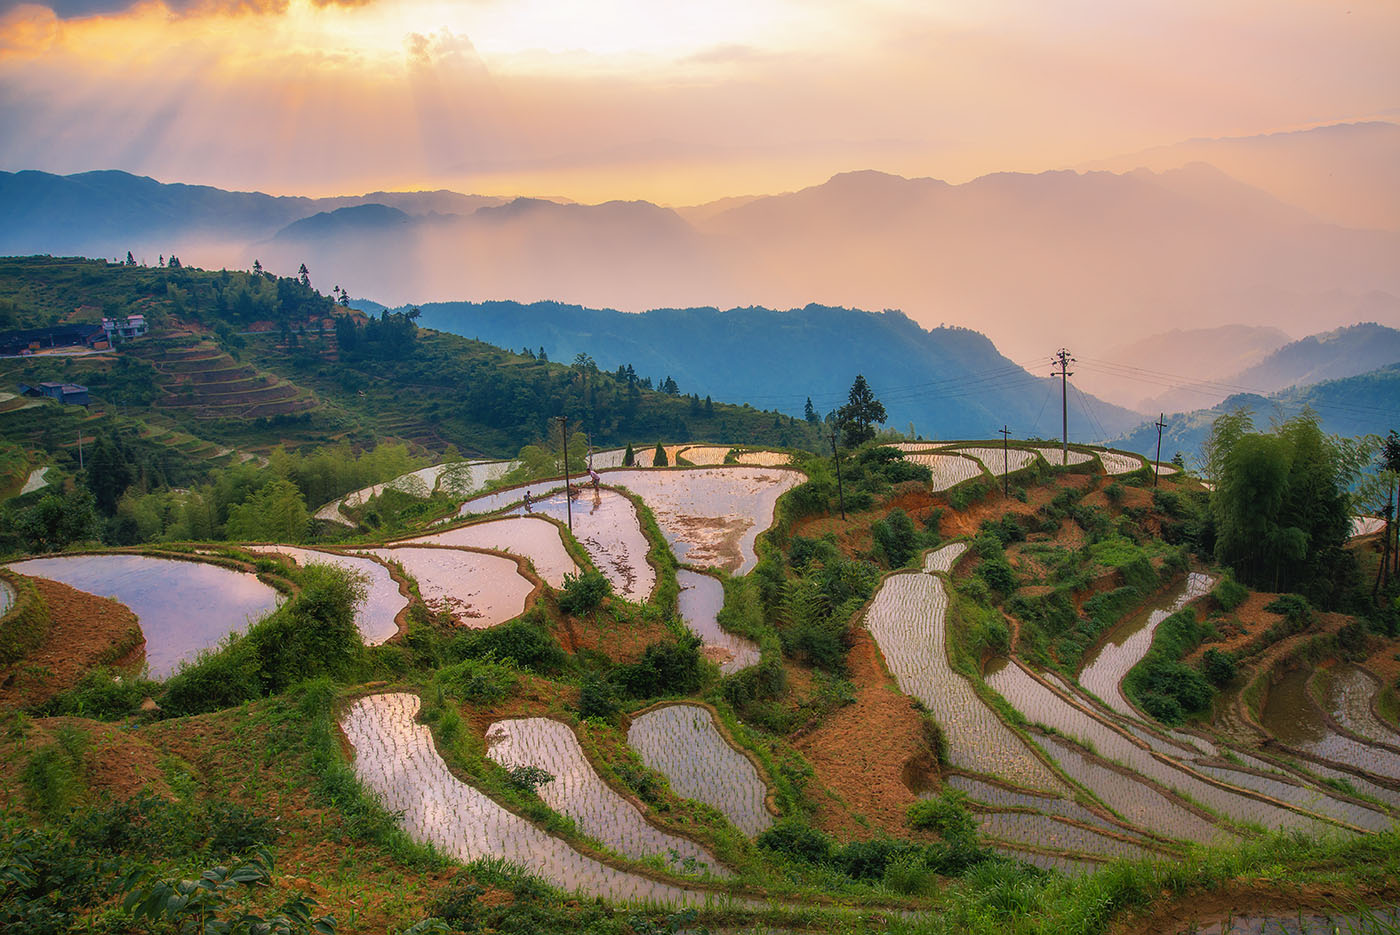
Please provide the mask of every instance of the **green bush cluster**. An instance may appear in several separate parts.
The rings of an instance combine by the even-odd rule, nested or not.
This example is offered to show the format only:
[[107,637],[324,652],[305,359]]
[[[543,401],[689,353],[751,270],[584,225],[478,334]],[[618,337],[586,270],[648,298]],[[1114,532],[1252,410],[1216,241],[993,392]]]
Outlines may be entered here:
[[599,607],[607,596],[611,594],[611,584],[608,578],[597,570],[590,569],[577,574],[564,574],[564,589],[559,594],[558,603],[561,610],[573,616],[585,616]]
[[1213,687],[1201,671],[1179,661],[1199,645],[1207,629],[1197,621],[1195,611],[1188,608],[1169,617],[1156,628],[1149,653],[1124,677],[1123,686],[1129,698],[1143,710],[1155,718],[1169,724],[1179,724],[1183,719],[1209,711],[1215,693]]
[[687,634],[677,640],[652,643],[646,647],[640,659],[633,663],[616,666],[611,673],[611,680],[623,694],[635,699],[644,699],[676,694],[691,694],[699,690],[702,680],[700,639],[692,634]]
[[1231,573],[1226,572],[1221,578],[1212,591],[1211,595],[1217,606],[1227,612],[1233,611],[1247,599],[1249,591],[1246,587],[1238,582]]

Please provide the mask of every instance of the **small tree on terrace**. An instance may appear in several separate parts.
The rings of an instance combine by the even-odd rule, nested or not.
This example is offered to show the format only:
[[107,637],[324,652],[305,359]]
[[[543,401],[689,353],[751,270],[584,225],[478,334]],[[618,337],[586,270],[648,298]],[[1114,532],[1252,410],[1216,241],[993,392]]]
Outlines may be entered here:
[[659,440],[653,454],[653,458],[652,467],[663,467],[668,466],[668,461],[665,449]]
[[849,392],[848,403],[837,411],[838,424],[848,444],[854,447],[874,438],[876,433],[874,427],[876,423],[883,424],[887,417],[885,407],[874,395],[863,376],[858,374]]

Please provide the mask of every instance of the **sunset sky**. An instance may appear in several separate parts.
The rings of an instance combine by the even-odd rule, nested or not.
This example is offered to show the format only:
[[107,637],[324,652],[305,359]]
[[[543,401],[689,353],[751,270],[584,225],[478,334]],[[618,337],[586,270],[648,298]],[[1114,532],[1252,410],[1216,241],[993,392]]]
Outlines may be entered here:
[[733,194],[790,190],[857,167],[958,181],[992,171],[1053,169],[1193,137],[1243,135],[1400,114],[1400,4],[1392,0],[1100,0],[947,2],[938,0],[709,0],[704,4],[639,0],[368,0],[358,3],[240,0],[182,3],[62,0],[51,6],[0,2],[0,168],[71,172],[114,167],[169,180],[310,196],[440,186],[468,192],[562,196],[588,201],[629,197],[682,205]]

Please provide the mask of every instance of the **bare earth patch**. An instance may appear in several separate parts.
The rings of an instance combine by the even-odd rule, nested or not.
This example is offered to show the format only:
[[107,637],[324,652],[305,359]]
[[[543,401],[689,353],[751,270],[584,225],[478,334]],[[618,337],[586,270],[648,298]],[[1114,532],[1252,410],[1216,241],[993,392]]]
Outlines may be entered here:
[[[54,581],[37,577],[31,579],[49,607],[52,623],[43,643],[27,656],[0,673],[0,705],[20,706],[39,703],[72,686],[91,668],[104,663],[120,663],[122,668],[137,669],[144,660],[144,641],[135,614],[119,602],[83,592]],[[123,647],[130,647],[119,660],[113,657]]]
[[[927,751],[920,717],[909,698],[900,693],[881,665],[873,639],[865,629],[857,629],[848,658],[851,682],[857,687],[856,701],[833,712],[818,728],[796,740],[795,745],[811,763],[821,783],[842,798],[852,809],[888,833],[907,837],[911,833],[904,823],[907,808],[918,800],[904,780],[909,773],[936,773],[936,767]],[[820,810],[816,819],[823,830],[843,836],[869,837],[872,829],[862,829],[834,807]]]

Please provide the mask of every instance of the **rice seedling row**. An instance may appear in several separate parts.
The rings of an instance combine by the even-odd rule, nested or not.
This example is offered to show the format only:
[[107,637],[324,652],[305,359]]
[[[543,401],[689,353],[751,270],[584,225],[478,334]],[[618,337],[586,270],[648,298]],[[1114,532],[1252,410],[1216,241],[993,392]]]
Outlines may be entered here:
[[1206,843],[1224,842],[1234,837],[1229,831],[1216,825],[1152,787],[1093,759],[1077,747],[1054,735],[1041,734],[1036,737],[1040,745],[1068,776],[1092,792],[1112,810],[1133,826],[1173,839]]
[[1122,715],[1133,717],[1136,712],[1123,695],[1121,685],[1123,678],[1149,651],[1156,628],[1165,620],[1185,607],[1187,603],[1207,594],[1215,581],[1210,575],[1191,572],[1167,606],[1133,616],[1122,625],[1114,628],[1079,674],[1079,682],[1106,704]]
[[1033,463],[1036,458],[1035,452],[1019,448],[1002,449],[987,447],[959,447],[944,450],[972,457],[980,461],[991,474],[998,476],[1019,471]]
[[572,519],[573,535],[585,548],[594,564],[610,581],[616,594],[628,600],[642,601],[649,597],[656,583],[655,571],[646,559],[649,544],[642,530],[635,506],[627,497],[613,490],[585,488],[577,493],[571,502],[567,501],[565,492],[561,490],[513,509],[512,514],[519,516],[530,514],[545,515],[562,522]]
[[1302,828],[1315,831],[1321,828],[1316,819],[1247,795],[1236,793],[1203,780],[1178,761],[1152,753],[1134,743],[1129,736],[1067,701],[1030,675],[1016,660],[996,660],[989,668],[986,677],[988,684],[1033,722],[1045,725],[1090,745],[1102,756],[1239,822],[1251,822],[1277,829]]
[[1363,668],[1346,662],[1329,669],[1318,671],[1316,678],[1321,684],[1321,697],[1328,713],[1343,727],[1367,740],[1390,745],[1400,744],[1400,732],[1376,716],[1371,703],[1381,688],[1380,681]]
[[455,778],[435,748],[428,728],[415,722],[421,700],[409,693],[384,693],[355,700],[341,720],[341,728],[355,752],[354,770],[361,783],[377,796],[384,808],[398,815],[403,828],[414,840],[429,843],[462,862],[491,857],[515,864],[561,888],[615,900],[645,900],[673,904],[704,904],[713,896],[614,868],[583,854],[506,809],[474,787]]
[[[1055,796],[1038,794],[1031,791],[1010,789],[1000,785],[961,774],[953,773],[944,777],[945,786],[967,793],[970,799],[994,809],[1019,808],[1031,809],[1044,814],[1073,819],[1077,821],[1121,832],[1120,826],[1103,818],[1071,799]],[[937,793],[931,792],[922,797],[929,797]]]
[[1073,466],[1091,461],[1095,457],[1091,454],[1073,449],[1069,449],[1067,454],[1062,447],[1037,446],[1033,448],[1051,466]]
[[679,796],[708,804],[720,812],[739,830],[752,838],[772,824],[772,817],[765,805],[767,788],[753,763],[724,739],[708,709],[695,704],[679,703],[655,708],[633,719],[627,735],[628,742],[647,766],[666,776],[673,791]]
[[1271,686],[1260,719],[1262,726],[1282,743],[1326,760],[1356,768],[1371,774],[1392,779],[1400,779],[1400,757],[1385,748],[1363,742],[1335,732],[1327,723],[1307,690],[1308,669],[1294,669],[1285,674],[1280,681]]
[[982,465],[974,459],[952,454],[920,453],[906,453],[905,459],[928,467],[932,473],[931,489],[936,492],[946,490],[963,482],[983,475]]
[[362,552],[387,561],[398,561],[407,573],[417,581],[421,597],[431,610],[448,613],[459,625],[479,629],[495,626],[523,613],[528,595],[533,591],[532,582],[520,575],[515,561],[504,557],[454,548],[441,548],[404,546],[366,549]]
[[1127,474],[1145,467],[1146,461],[1142,458],[1134,455],[1104,450],[1097,453],[1106,474],[1113,475]]
[[395,545],[424,544],[498,550],[521,556],[530,560],[537,574],[554,589],[563,588],[565,574],[577,574],[579,570],[563,544],[559,529],[545,519],[527,516],[515,516],[475,523],[442,532],[398,541]]
[[865,621],[901,691],[927,706],[947,738],[949,761],[960,769],[995,774],[1022,786],[1058,792],[1064,787],[1015,733],[996,716],[962,675],[953,671],[947,660],[944,628],[947,600],[942,581],[924,572],[890,575],[880,586],[866,613]]
[[554,778],[537,786],[537,794],[553,810],[574,819],[581,831],[614,851],[636,859],[658,854],[679,870],[687,865],[721,876],[732,876],[710,854],[691,840],[666,833],[646,822],[638,808],[611,788],[599,776],[583,752],[575,735],[567,725],[547,718],[524,718],[499,721],[489,726],[486,735],[488,757],[507,768],[537,767]]
[[931,551],[924,557],[923,572],[950,574],[953,567],[961,556],[966,552],[968,545],[964,542],[954,542]]
[[242,546],[246,552],[261,554],[282,554],[301,567],[314,563],[330,565],[349,572],[363,580],[366,586],[366,597],[355,609],[355,622],[366,645],[378,645],[397,633],[396,617],[408,604],[408,599],[400,592],[398,584],[384,565],[370,558],[345,555],[285,545],[259,546]]
[[1382,812],[1359,804],[1335,798],[1321,791],[1271,775],[1263,776],[1227,765],[1196,761],[1192,765],[1198,771],[1232,785],[1253,790],[1282,801],[1286,801],[1318,814],[1324,815],[1368,831],[1382,831],[1391,828],[1393,819]]
[[1158,852],[1048,816],[1021,812],[980,812],[975,814],[979,828],[985,836],[1000,841],[1024,844],[1047,849],[1072,851],[1112,858],[1141,859],[1163,856]]

